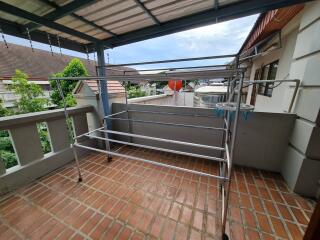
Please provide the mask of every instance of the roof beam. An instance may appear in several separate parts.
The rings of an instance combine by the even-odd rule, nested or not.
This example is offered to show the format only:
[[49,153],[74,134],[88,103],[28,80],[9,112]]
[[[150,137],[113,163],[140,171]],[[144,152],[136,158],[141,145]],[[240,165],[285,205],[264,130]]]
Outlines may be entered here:
[[[5,34],[12,35],[21,38],[28,39],[28,38],[27,34],[24,34],[23,31],[25,28],[25,26],[5,20],[0,18],[0,24],[2,29]],[[85,45],[79,43],[62,37],[59,38],[61,48],[69,49],[74,51],[81,52],[85,53]],[[48,44],[48,42],[47,33],[42,31],[37,30],[33,32],[32,36],[32,40],[35,41],[46,44]],[[59,44],[56,38],[51,38],[51,44],[54,46],[59,47]]]
[[[65,5],[56,10],[49,13],[43,16],[41,16],[52,21],[56,20],[63,17],[71,14],[78,10],[79,10],[97,1],[98,0],[75,0],[77,1],[72,1],[72,2]],[[32,31],[42,26],[38,23],[29,23],[31,24],[27,24],[29,31]],[[52,1],[50,5],[53,7],[53,3],[54,5],[58,5],[53,2]],[[47,3],[51,1],[46,1]]]
[[[116,36],[116,34],[111,31],[106,29],[103,27],[98,25],[93,22],[86,19],[85,18],[74,13],[70,13],[70,17],[71,16],[81,21],[98,29],[111,35],[112,36]],[[49,5],[57,10],[62,10],[60,9],[64,7],[61,7],[57,4],[56,3],[49,0],[39,0],[42,2],[48,5]],[[36,29],[38,24],[37,24],[32,23],[28,24],[29,31],[35,30]],[[52,19],[50,17],[50,16],[46,18],[48,18],[52,20],[56,20],[58,18]],[[50,13],[44,16],[45,17],[50,14]]]
[[159,25],[161,24],[159,20],[152,14],[150,10],[146,8],[144,4],[139,0],[134,0],[135,3],[140,6],[141,9],[152,19],[155,24]]
[[221,6],[217,9],[213,8],[205,11],[188,16],[162,23],[158,25],[151,26],[120,35],[116,37],[112,37],[104,40],[104,44],[115,47],[153,38],[162,36],[194,28],[216,23],[263,12],[287,6],[310,1],[312,0],[258,0],[260,1],[252,0],[248,0],[244,1],[240,1],[237,3],[230,4],[226,6]]
[[29,12],[16,7],[0,1],[0,10],[4,12],[8,13],[14,16],[20,17],[53,29],[57,30],[76,37],[95,43],[95,42],[99,42],[100,40],[73,29],[66,27],[65,26],[51,21],[45,18],[41,17]]

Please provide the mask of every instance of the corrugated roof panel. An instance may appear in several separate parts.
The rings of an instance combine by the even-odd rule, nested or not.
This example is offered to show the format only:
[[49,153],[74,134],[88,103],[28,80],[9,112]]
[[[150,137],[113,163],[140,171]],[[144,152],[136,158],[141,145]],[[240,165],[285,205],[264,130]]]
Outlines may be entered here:
[[119,28],[124,26],[127,25],[131,25],[140,21],[149,19],[153,24],[154,22],[152,20],[152,19],[144,14],[138,14],[134,16],[133,16],[130,18],[124,19],[119,21],[115,21],[109,24],[104,25],[104,27],[105,27],[112,30],[113,29]]
[[143,0],[142,3],[149,9],[153,9],[159,7],[168,6],[166,5],[174,4],[178,2],[182,2],[184,0],[164,0],[160,1],[148,0]]
[[188,1],[183,5],[178,4],[170,7],[171,8],[165,8],[169,10],[161,9],[160,7],[160,9],[156,11],[152,11],[153,14],[162,22],[164,22],[177,18],[192,14],[193,13],[200,12],[212,7],[213,7],[213,1],[209,1],[204,1],[196,2],[192,1]]
[[121,27],[117,27],[113,29],[111,28],[112,31],[117,34],[121,34],[123,33],[132,31],[137,29],[141,29],[141,28],[149,26],[154,25],[154,23],[151,19],[147,18],[148,19],[142,20],[128,24],[126,24]]
[[125,20],[130,19],[136,16],[141,15],[145,15],[141,8],[137,7],[133,8],[129,9],[131,10],[126,10],[117,14],[113,14],[108,16],[105,16],[99,20],[94,20],[96,24],[104,26],[104,25],[111,24]]
[[111,14],[116,14],[123,10],[137,5],[131,0],[104,0],[98,2],[94,5],[93,6],[91,5],[76,12],[78,14],[90,20],[94,21],[102,17],[107,16]]
[[105,32],[101,32],[99,33],[93,34],[93,30],[92,32],[87,32],[87,34],[99,39],[104,39],[110,37],[111,35]]

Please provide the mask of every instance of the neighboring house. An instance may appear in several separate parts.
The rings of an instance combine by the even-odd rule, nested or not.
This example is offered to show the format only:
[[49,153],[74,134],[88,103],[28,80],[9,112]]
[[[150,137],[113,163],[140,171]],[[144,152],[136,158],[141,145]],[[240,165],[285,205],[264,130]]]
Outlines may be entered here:
[[[8,85],[12,84],[11,76],[15,74],[15,70],[18,69],[24,72],[29,76],[28,80],[41,86],[44,91],[46,97],[50,97],[50,85],[48,79],[49,76],[55,73],[62,71],[65,67],[74,57],[56,53],[51,54],[51,52],[37,49],[34,49],[34,52],[28,47],[21,46],[13,44],[8,44],[9,48],[7,49],[4,44],[0,44],[0,96],[4,101],[4,105],[7,107],[12,107],[14,102],[18,97],[12,94],[7,88]],[[124,93],[124,89],[118,81],[108,81],[108,90],[112,97],[121,97]],[[89,62],[87,59],[79,58],[84,64],[90,76],[96,76],[96,71],[95,62],[91,60]],[[86,83],[93,88],[93,91],[98,91],[96,81],[87,81]],[[116,74],[116,72],[111,71],[111,74]],[[119,68],[122,69],[129,69],[127,68]]]
[[[316,191],[316,183],[320,178],[320,72],[320,0],[275,10],[264,13],[258,19],[240,51],[243,57],[255,55],[255,57],[246,60],[241,64],[248,67],[246,79],[256,80],[261,79],[299,79],[301,82],[293,110],[297,117],[282,164],[282,172],[284,177],[294,191],[307,195],[313,195]],[[262,84],[249,87],[247,99],[247,103],[255,106],[255,111],[266,112],[288,112],[289,105],[293,95],[294,84]],[[270,149],[270,151],[278,151],[278,149]]]

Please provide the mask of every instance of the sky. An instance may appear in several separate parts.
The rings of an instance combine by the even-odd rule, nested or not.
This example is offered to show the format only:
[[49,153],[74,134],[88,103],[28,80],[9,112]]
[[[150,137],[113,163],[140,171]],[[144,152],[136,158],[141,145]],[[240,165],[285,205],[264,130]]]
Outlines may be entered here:
[[[106,61],[112,64],[116,64],[132,62],[161,60],[179,58],[200,57],[204,56],[234,54],[238,52],[258,16],[258,14],[233,20],[206,26],[169,35],[139,42],[111,49],[105,50]],[[137,69],[144,69],[168,67],[177,67],[194,66],[216,64],[223,64],[228,62],[232,59],[219,59],[215,60],[210,60],[190,62],[153,65],[136,66]],[[12,36],[4,35],[8,42],[26,46],[30,46],[29,40],[21,39]],[[86,58],[85,54],[80,53],[64,49],[62,49],[62,53],[73,56]],[[33,42],[34,48],[50,51],[49,45]],[[59,49],[53,46],[53,51],[59,53]],[[89,58],[94,59],[93,53]]]

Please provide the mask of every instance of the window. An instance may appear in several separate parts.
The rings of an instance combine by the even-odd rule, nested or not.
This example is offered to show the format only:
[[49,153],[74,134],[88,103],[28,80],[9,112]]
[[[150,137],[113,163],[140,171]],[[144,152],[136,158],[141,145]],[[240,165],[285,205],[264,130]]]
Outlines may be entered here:
[[[275,80],[276,75],[278,67],[278,62],[279,62],[278,60],[262,67],[261,78],[259,79],[266,80]],[[270,97],[272,96],[273,87],[274,83],[260,83],[258,87],[258,94]]]

